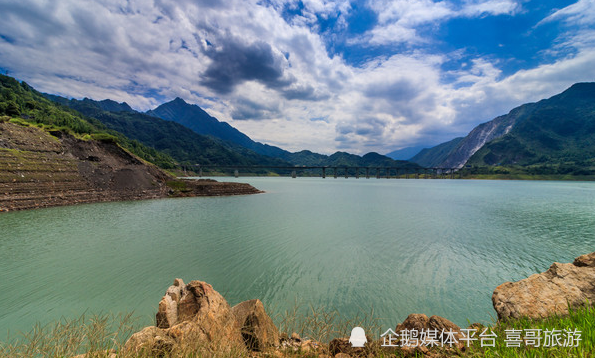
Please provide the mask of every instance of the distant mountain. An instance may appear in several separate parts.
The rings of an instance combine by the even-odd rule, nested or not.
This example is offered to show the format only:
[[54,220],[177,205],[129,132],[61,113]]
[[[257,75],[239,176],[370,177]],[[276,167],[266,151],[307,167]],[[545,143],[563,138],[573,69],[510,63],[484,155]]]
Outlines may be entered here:
[[[96,119],[108,127],[142,143],[165,153],[182,163],[208,165],[238,165],[251,166],[255,165],[288,166],[288,162],[259,154],[244,148],[234,148],[230,145],[209,137],[198,134],[183,125],[138,112],[128,110],[129,106],[124,103],[118,104],[113,101],[96,101],[86,98],[82,100],[69,99],[51,95],[45,95],[50,99],[67,106],[89,117]],[[116,113],[103,108],[119,109]]]
[[305,150],[300,152],[287,154],[282,158],[295,165],[316,166],[327,166],[331,167],[335,166],[368,167],[387,167],[410,168],[419,168],[419,165],[405,161],[398,161],[374,152],[360,156],[344,152],[337,152],[329,156],[315,153]]
[[451,151],[447,157],[439,166],[447,168],[461,168],[472,155],[488,142],[509,133],[516,124],[521,121],[534,110],[535,104],[532,103],[523,105],[512,110],[506,115],[500,116],[488,122],[481,124],[476,127]]
[[440,167],[445,160],[464,138],[465,137],[459,137],[452,140],[438,145],[431,148],[427,148],[422,150],[416,155],[408,160],[424,167]]
[[558,173],[564,173],[565,168],[582,171],[586,168],[595,166],[595,83],[577,83],[560,94],[533,104],[526,105],[516,108],[507,115],[505,121],[511,123],[512,128],[504,135],[485,144],[466,162],[470,165],[537,166],[555,166],[543,171],[554,170]]
[[115,101],[109,99],[105,99],[105,100],[100,101],[97,103],[100,107],[101,109],[105,111],[118,112],[136,112],[125,102],[119,103]]
[[199,134],[213,136],[231,142],[238,144],[257,153],[273,157],[281,157],[288,152],[280,148],[254,141],[246,135],[225,122],[221,122],[210,115],[197,105],[189,104],[179,97],[171,101],[161,105],[153,110],[148,111],[147,114],[156,117],[181,124]]
[[[107,99],[101,101],[97,101],[87,98],[85,98],[79,102],[90,104],[89,106],[98,108],[104,111],[119,112],[136,112],[125,102],[119,103],[113,100]],[[43,94],[46,98],[63,105],[67,107],[71,107],[71,100],[60,96],[49,94]]]
[[386,156],[392,159],[397,160],[408,160],[412,158],[424,149],[430,147],[428,146],[415,146],[413,147],[408,147],[397,150],[391,152],[386,154]]
[[155,109],[147,112],[149,115],[178,123],[193,130],[194,132],[215,137],[230,143],[230,147],[237,151],[241,151],[242,147],[260,154],[284,160],[294,165],[319,166],[331,166],[335,165],[352,166],[373,166],[373,165],[398,167],[409,166],[405,163],[393,160],[375,153],[363,157],[346,153],[338,152],[330,156],[319,154],[306,150],[294,154],[277,147],[255,142],[247,136],[227,123],[219,121],[207,113],[197,105],[189,104],[179,97],[171,101],[161,105]]

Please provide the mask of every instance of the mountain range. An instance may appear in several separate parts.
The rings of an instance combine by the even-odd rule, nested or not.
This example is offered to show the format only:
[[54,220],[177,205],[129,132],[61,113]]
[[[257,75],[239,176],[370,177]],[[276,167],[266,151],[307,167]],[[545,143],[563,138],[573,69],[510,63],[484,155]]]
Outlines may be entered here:
[[[166,121],[131,109],[126,103],[119,104],[111,100],[97,101],[86,98],[82,100],[71,99],[50,95],[45,95],[50,99],[77,111],[100,122],[107,127],[123,134],[127,137],[133,139],[167,154],[182,164],[188,165],[192,164],[211,165],[230,165],[253,166],[257,165],[286,166],[290,163],[278,159],[260,155],[248,150],[238,150],[225,143],[213,138],[198,134],[183,125],[170,121]],[[122,111],[109,111],[109,109],[117,109]]]
[[197,105],[189,104],[182,99],[178,97],[173,100],[163,104],[152,110],[145,112],[149,115],[166,120],[178,123],[186,127],[199,134],[216,137],[226,141],[234,143],[260,154],[272,157],[281,157],[289,152],[277,147],[254,141],[249,137],[227,123],[222,122],[211,116],[205,111]]
[[564,173],[570,165],[578,172],[586,173],[585,168],[595,165],[595,83],[577,83],[558,95],[533,103],[528,103],[512,109],[509,113],[477,126],[466,137],[457,138],[429,149],[424,149],[410,160],[423,166],[432,167],[459,168],[466,166],[512,166],[532,168],[539,167],[539,173]]
[[[293,153],[274,146],[256,142],[227,123],[218,121],[196,105],[186,103],[183,99],[177,98],[145,113],[136,111],[127,104],[108,100],[97,101],[87,98],[80,100],[39,93],[25,83],[21,83],[7,76],[2,76],[2,100],[0,104],[0,115],[16,116],[25,121],[67,128],[76,133],[117,138],[128,149],[145,159],[164,167],[192,164],[230,166],[342,166],[415,168],[419,166],[449,168],[494,167],[523,168],[527,173],[580,174],[595,174],[595,83],[577,83],[561,93],[550,98],[516,107],[507,114],[477,126],[467,136],[454,139],[431,148],[423,149],[408,161],[392,159],[374,152],[361,156],[339,151],[329,156],[305,150]],[[388,154],[398,157],[409,156],[419,148],[408,148]],[[62,107],[52,109],[52,101]]]
[[508,115],[516,117],[511,129],[504,135],[487,143],[474,153],[467,161],[467,165],[536,166],[574,164],[583,168],[595,164],[595,83],[577,83],[562,93],[536,103],[519,107]]
[[66,106],[100,122],[107,127],[167,154],[184,164],[256,166],[342,166],[418,168],[419,165],[401,160],[397,161],[377,153],[370,153],[360,156],[343,152],[337,152],[331,156],[306,151],[292,153],[277,147],[257,142],[225,122],[221,122],[207,113],[197,105],[189,104],[179,97],[144,113],[133,110],[128,104],[107,100],[97,101],[86,98],[82,100],[72,99],[46,94],[47,98],[62,105]]

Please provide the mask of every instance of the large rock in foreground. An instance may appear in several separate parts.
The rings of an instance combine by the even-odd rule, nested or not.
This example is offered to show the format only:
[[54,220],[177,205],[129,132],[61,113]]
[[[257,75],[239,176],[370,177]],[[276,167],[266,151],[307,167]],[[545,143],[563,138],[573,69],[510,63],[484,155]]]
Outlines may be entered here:
[[274,346],[279,344],[279,333],[271,318],[267,314],[261,301],[257,299],[245,301],[233,307],[231,310],[237,325],[240,327],[242,337],[247,348],[254,351],[261,351],[269,347]]
[[231,355],[236,355],[247,350],[262,350],[270,346],[278,344],[279,338],[278,331],[259,300],[253,300],[240,303],[232,309],[224,298],[207,283],[200,281],[192,281],[186,285],[181,279],[176,279],[173,285],[169,287],[160,302],[156,319],[156,326],[148,327],[132,335],[125,345],[125,351],[137,354],[141,353],[157,356],[170,353],[183,354],[196,351],[221,353],[226,352]]
[[568,314],[568,308],[583,305],[587,302],[595,302],[595,252],[577,257],[573,263],[555,263],[545,272],[533,275],[517,282],[507,282],[497,287],[492,296],[493,305],[500,319],[525,317],[532,318],[540,318],[555,314]]

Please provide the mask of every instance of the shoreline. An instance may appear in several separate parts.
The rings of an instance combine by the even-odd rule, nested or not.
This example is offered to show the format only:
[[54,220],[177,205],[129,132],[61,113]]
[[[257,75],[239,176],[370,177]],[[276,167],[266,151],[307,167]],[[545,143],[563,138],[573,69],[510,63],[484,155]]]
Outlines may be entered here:
[[[550,352],[573,357],[586,357],[595,353],[595,340],[591,333],[595,310],[593,304],[595,292],[590,284],[595,274],[595,252],[575,258],[574,263],[553,263],[548,270],[515,282],[506,282],[495,288],[492,298],[494,308],[498,314],[498,321],[488,325],[473,323],[468,328],[460,327],[443,317],[415,313],[408,315],[405,320],[388,330],[360,317],[348,322],[333,321],[333,312],[318,311],[294,316],[288,313],[277,327],[258,298],[230,306],[223,296],[206,282],[194,280],[186,284],[180,279],[175,279],[160,301],[153,326],[144,327],[139,331],[126,324],[120,324],[117,331],[110,330],[115,320],[106,316],[74,319],[73,324],[63,321],[54,328],[47,326],[34,334],[35,340],[12,343],[0,342],[0,357],[10,356],[21,349],[28,352],[37,351],[31,348],[40,343],[44,349],[60,350],[63,357],[89,358],[97,356],[108,357],[183,357],[190,356],[263,358],[268,357],[317,357],[321,358],[390,357],[510,357],[549,356]],[[65,350],[57,337],[71,337],[81,345],[92,326],[104,333],[103,340]],[[539,332],[542,345],[530,344],[531,340],[519,333],[518,345],[509,345],[511,328],[521,332]],[[415,338],[406,332],[422,332],[436,331],[436,345],[422,344],[421,338]],[[364,327],[366,343],[359,347],[351,345],[355,327]],[[544,336],[560,331],[562,341],[547,340]],[[131,315],[117,317],[127,323]],[[105,323],[96,327],[97,320]]]
[[246,183],[222,182],[206,179],[195,180],[191,179],[179,179],[166,182],[169,190],[163,193],[154,193],[145,191],[137,192],[103,191],[99,190],[87,191],[84,198],[80,198],[80,193],[72,195],[62,193],[55,195],[50,194],[22,195],[0,195],[0,213],[7,212],[28,210],[54,207],[106,202],[132,201],[174,198],[193,197],[206,197],[229,196],[250,195],[264,193],[264,192]]
[[61,131],[48,131],[32,126],[24,126],[8,122],[0,123],[0,212],[100,202],[152,199],[175,197],[241,195],[262,193],[248,184],[236,183],[224,183],[206,180],[197,181],[178,179],[154,165],[143,160],[124,149],[112,140],[102,140],[82,139]]
[[[393,176],[388,179],[390,180],[427,180],[484,180],[507,181],[545,181],[568,182],[591,182],[595,181],[595,176],[549,175],[517,175],[519,176],[511,175],[475,175],[452,179],[448,178],[426,178],[422,177],[418,178],[405,178],[402,174],[398,177]],[[240,174],[238,178],[246,177],[247,178],[275,178],[284,177],[290,179],[294,179],[290,176],[274,175],[262,175]],[[220,174],[203,174],[201,177],[197,176],[184,176],[188,178],[230,178],[234,177],[233,174],[222,175]],[[366,179],[364,175],[357,178],[351,174],[348,178],[338,175],[336,179]],[[303,176],[298,176],[295,179],[304,178],[314,178],[323,179],[320,175],[305,175]],[[325,179],[334,180],[333,176],[327,176]],[[387,180],[385,176],[377,179],[380,180]],[[378,178],[370,176],[370,180]]]

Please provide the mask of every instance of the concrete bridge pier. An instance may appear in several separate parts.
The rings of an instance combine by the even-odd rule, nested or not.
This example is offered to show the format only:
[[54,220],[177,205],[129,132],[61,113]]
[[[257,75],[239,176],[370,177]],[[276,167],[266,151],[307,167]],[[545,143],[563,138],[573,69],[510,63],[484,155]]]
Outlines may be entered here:
[[349,178],[348,177],[348,169],[346,166],[345,171],[345,179]]
[[361,168],[357,167],[355,169],[355,178],[358,179],[359,179],[359,169]]
[[386,178],[389,179],[390,179],[390,168],[386,168]]
[[334,169],[334,178],[337,179],[337,167],[332,168]]
[[380,179],[380,168],[376,168],[376,178],[379,179]]
[[202,168],[199,168],[199,171],[198,176],[201,177],[203,176]]
[[296,172],[294,169],[294,172],[293,170],[291,174],[292,178],[296,178],[297,174],[296,176]]
[[366,167],[366,179],[369,179],[370,178],[369,173],[369,169],[370,168]]
[[236,168],[234,171],[234,175],[236,179],[237,178],[239,177],[239,172]]
[[326,178],[326,170],[324,169],[327,169],[323,167],[322,170],[322,177],[323,179]]

